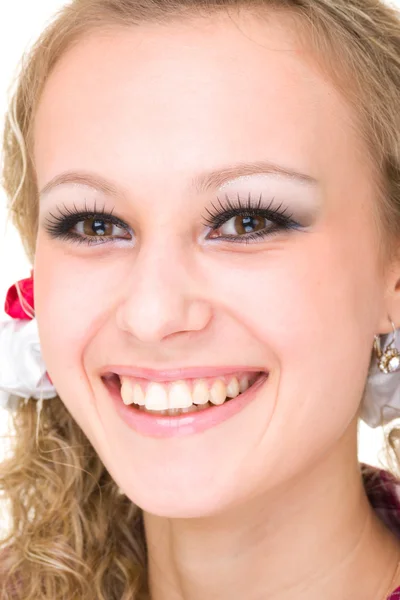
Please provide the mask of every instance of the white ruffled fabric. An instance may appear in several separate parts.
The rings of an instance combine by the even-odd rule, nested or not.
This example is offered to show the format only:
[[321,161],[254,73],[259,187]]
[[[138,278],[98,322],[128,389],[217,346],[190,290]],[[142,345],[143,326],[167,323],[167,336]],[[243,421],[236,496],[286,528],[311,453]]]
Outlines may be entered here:
[[49,380],[41,353],[39,336],[36,319],[28,320],[11,319],[0,323],[0,407],[12,411],[17,408],[20,398],[50,399],[57,395],[55,388]]
[[[57,396],[56,390],[49,380],[41,353],[39,336],[36,319],[28,320],[11,319],[5,322],[0,323],[0,407],[12,411],[18,407],[20,398],[44,400]],[[380,371],[375,355],[370,368],[360,415],[363,421],[373,428],[386,424],[395,419],[400,417],[400,370],[387,374]],[[382,348],[385,348],[392,334],[381,337]]]
[[[365,390],[364,398],[360,413],[362,420],[373,428],[387,424],[393,420],[400,418],[400,369],[391,373],[386,374],[381,371],[378,366],[378,362],[375,354],[371,364]],[[384,336],[380,336],[382,349],[386,349],[387,345],[393,338],[393,332]]]

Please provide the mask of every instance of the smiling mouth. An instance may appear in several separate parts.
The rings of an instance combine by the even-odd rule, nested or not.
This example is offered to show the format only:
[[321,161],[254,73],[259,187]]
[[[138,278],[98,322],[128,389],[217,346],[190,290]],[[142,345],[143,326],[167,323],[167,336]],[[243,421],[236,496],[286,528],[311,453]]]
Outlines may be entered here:
[[178,416],[184,414],[203,411],[207,409],[216,408],[243,396],[261,379],[268,377],[268,372],[262,371],[255,372],[247,371],[242,371],[233,374],[209,378],[183,379],[167,383],[159,383],[144,379],[121,376],[115,373],[110,373],[102,377],[103,382],[113,395],[118,394],[120,401],[132,410],[141,412],[156,416]]

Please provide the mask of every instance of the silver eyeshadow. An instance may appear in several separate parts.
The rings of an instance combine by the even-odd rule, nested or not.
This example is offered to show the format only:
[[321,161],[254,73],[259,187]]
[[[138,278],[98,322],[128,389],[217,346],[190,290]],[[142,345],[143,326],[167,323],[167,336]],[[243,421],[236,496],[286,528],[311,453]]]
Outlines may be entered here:
[[245,184],[249,182],[257,181],[262,182],[271,181],[272,179],[284,181],[290,184],[294,183],[297,186],[303,186],[308,189],[312,189],[316,187],[315,181],[308,181],[305,179],[301,179],[296,176],[290,177],[290,175],[284,174],[274,173],[262,174],[258,173],[254,174],[243,175],[239,177],[230,180],[221,185],[218,189],[221,190],[230,187],[234,184]]
[[[189,181],[188,192],[204,193],[219,188],[224,184],[245,176],[269,175],[278,176],[305,184],[310,187],[318,186],[318,181],[309,175],[282,166],[268,161],[252,161],[248,162],[240,162],[217,169],[204,171],[197,174]],[[55,176],[41,188],[39,195],[43,197],[56,187],[76,183],[85,185],[111,196],[122,195],[127,191],[122,189],[116,184],[97,173],[79,170],[77,171],[66,171]]]
[[311,182],[301,181],[297,178],[290,180],[287,175],[271,174],[256,174],[252,175],[245,175],[225,183],[218,188],[217,197],[222,199],[225,195],[234,200],[239,195],[241,199],[246,200],[249,193],[254,203],[262,194],[262,203],[267,205],[272,202],[271,207],[282,205],[282,209],[286,208],[288,213],[293,214],[293,219],[298,221],[301,225],[306,226],[311,225],[315,220],[321,207],[321,191],[318,186]]
[[[277,206],[282,205],[282,209],[286,208],[286,212],[292,214],[294,219],[304,226],[310,225],[315,221],[320,203],[320,196],[321,190],[314,179],[307,180],[306,175],[303,180],[298,174],[292,177],[286,173],[256,173],[238,176],[230,179],[215,189],[212,195],[222,200],[226,194],[233,202],[238,196],[245,201],[250,193],[253,202],[257,202],[261,193],[263,205]],[[74,174],[70,173],[56,177],[43,188],[40,206],[41,213],[45,209],[46,201],[51,195],[51,189],[57,198],[57,190],[62,194],[62,190],[73,190],[72,194],[78,199],[82,192],[89,205],[98,198],[117,197],[125,206],[128,202],[127,190],[116,190],[112,186],[108,187],[106,181],[101,178],[98,186],[94,176],[82,173]]]

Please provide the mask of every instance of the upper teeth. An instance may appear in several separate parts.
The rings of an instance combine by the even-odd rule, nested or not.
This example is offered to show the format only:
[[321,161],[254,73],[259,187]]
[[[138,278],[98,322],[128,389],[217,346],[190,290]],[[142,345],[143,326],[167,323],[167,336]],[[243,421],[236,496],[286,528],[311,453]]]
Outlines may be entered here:
[[198,405],[210,402],[217,405],[222,404],[227,398],[233,398],[242,393],[253,384],[259,373],[245,374],[240,376],[222,377],[213,380],[197,379],[191,381],[185,380],[175,381],[168,385],[155,382],[149,382],[145,390],[142,384],[132,378],[121,376],[121,397],[126,405],[134,403],[141,406],[145,406],[146,409],[160,411],[175,408],[187,408],[194,404]]

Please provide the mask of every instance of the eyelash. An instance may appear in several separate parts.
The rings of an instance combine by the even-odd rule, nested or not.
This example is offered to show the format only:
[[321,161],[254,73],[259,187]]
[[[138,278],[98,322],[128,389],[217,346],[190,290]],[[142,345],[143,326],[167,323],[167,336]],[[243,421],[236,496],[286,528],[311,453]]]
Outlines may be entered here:
[[[263,205],[262,194],[254,205],[250,192],[246,205],[237,194],[237,200],[233,201],[226,195],[224,204],[218,199],[220,210],[213,205],[213,211],[206,209],[209,216],[205,218],[203,224],[210,227],[213,232],[235,216],[247,217],[261,217],[270,221],[274,224],[269,230],[265,229],[243,236],[222,236],[215,239],[247,244],[253,239],[262,239],[286,230],[297,229],[301,226],[293,220],[291,215],[284,215],[287,209],[280,211],[282,204],[277,208],[271,208],[273,198],[268,206]],[[98,220],[113,224],[124,229],[129,232],[129,228],[121,219],[106,211],[104,207],[100,209],[89,210],[85,204],[85,210],[78,210],[75,205],[73,211],[64,205],[64,209],[58,208],[60,216],[56,216],[50,213],[53,220],[47,219],[46,231],[53,237],[91,246],[109,242],[113,238],[90,236],[85,237],[69,231],[79,223],[88,219]]]

